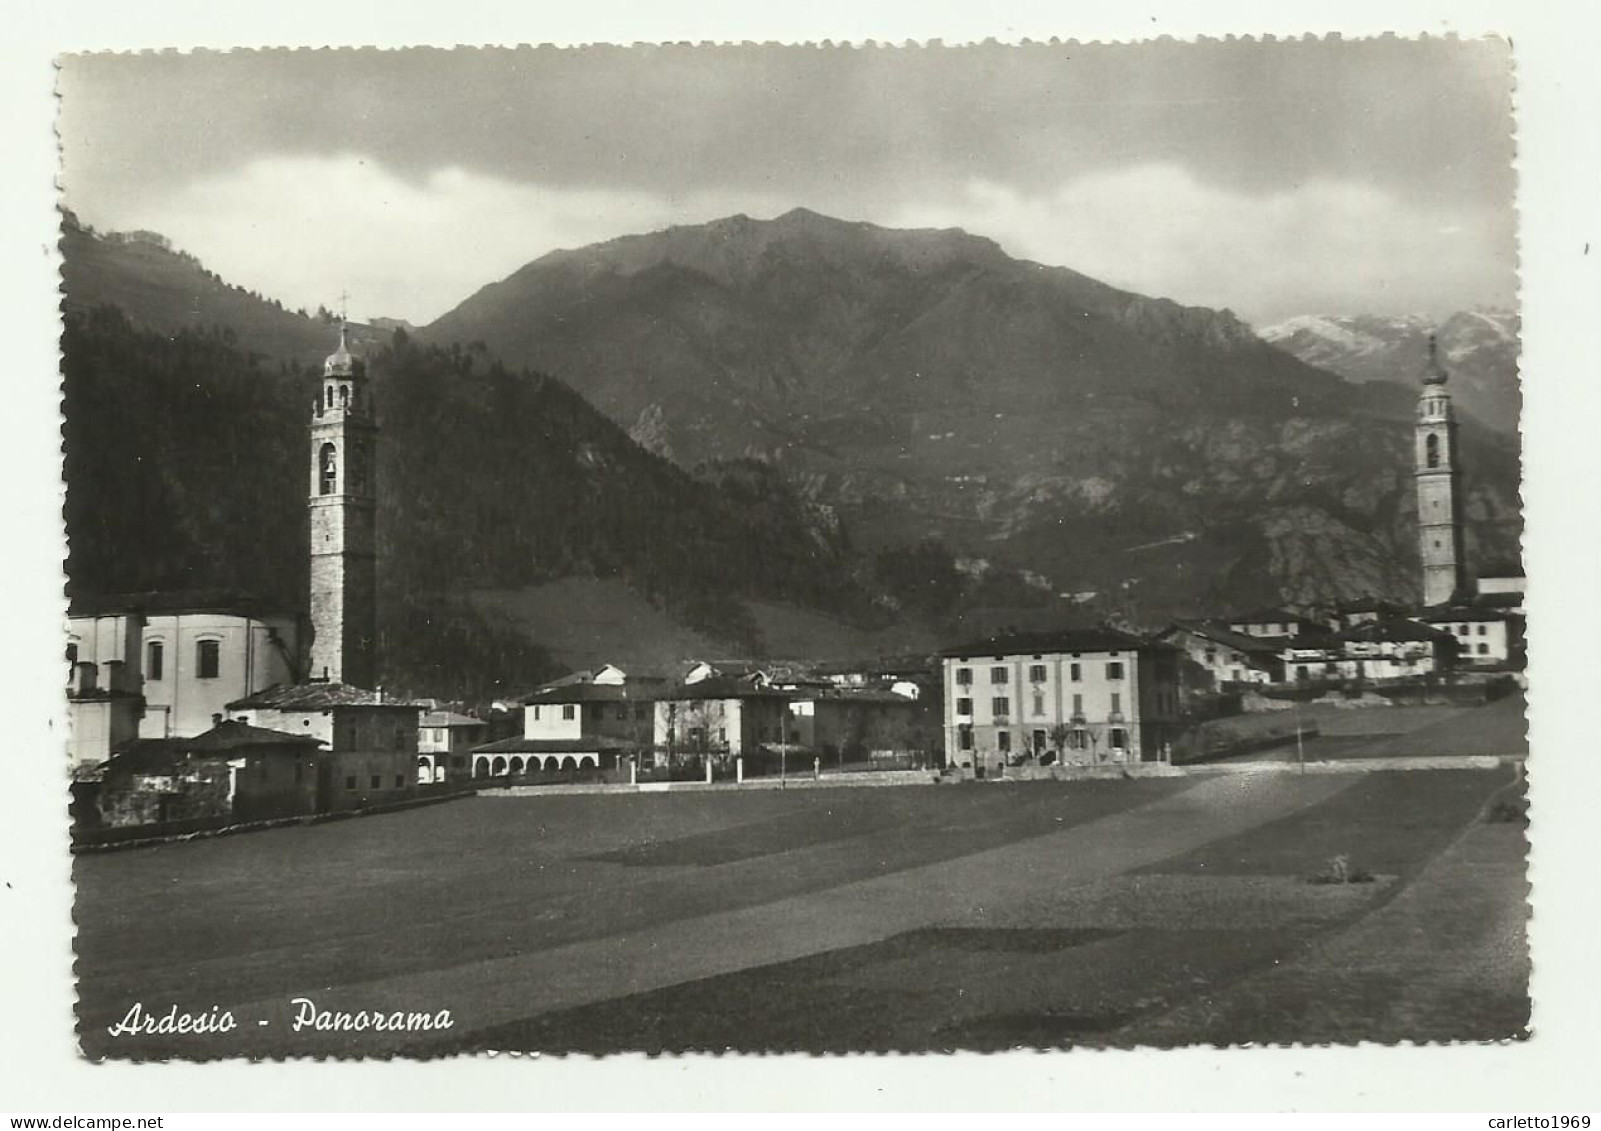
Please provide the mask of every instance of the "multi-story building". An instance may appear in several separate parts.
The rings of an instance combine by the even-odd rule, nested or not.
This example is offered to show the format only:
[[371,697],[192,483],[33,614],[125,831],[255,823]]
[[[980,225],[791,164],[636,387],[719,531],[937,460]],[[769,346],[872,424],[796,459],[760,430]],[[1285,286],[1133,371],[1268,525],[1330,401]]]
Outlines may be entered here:
[[1190,692],[1212,692],[1230,684],[1263,684],[1275,681],[1281,674],[1278,645],[1269,639],[1239,633],[1215,621],[1178,620],[1158,636],[1158,640],[1181,649],[1191,666],[1181,681]]
[[1520,663],[1523,656],[1523,617],[1499,609],[1475,606],[1449,606],[1428,610],[1417,618],[1420,622],[1454,637],[1457,645],[1456,658],[1460,666],[1503,667]]
[[1111,629],[1088,629],[990,638],[943,651],[945,749],[947,764],[978,767],[1030,757],[1043,761],[1090,763],[1164,760],[1179,719],[1178,649]]
[[664,678],[650,676],[632,677],[618,667],[608,664],[594,671],[579,671],[544,687],[523,700],[523,735],[473,747],[471,752],[473,777],[492,777],[541,771],[611,767],[617,759],[652,747],[654,728],[654,691],[667,685]]
[[778,748],[797,743],[789,710],[791,694],[772,687],[765,676],[759,673],[749,676],[714,675],[657,692],[653,730],[656,761],[661,764],[675,754],[712,755],[731,759],[767,747]]
[[482,743],[489,724],[484,720],[442,709],[435,709],[424,712],[419,722],[418,743],[418,784],[440,783],[469,777],[471,773],[469,762],[472,749]]
[[256,727],[292,735],[310,735],[330,749],[320,758],[321,794],[327,809],[359,808],[396,800],[413,792],[418,782],[418,703],[386,697],[382,690],[370,691],[345,684],[319,683],[280,685],[228,704],[229,717]]
[[1287,681],[1299,683],[1342,683],[1350,681],[1395,679],[1431,675],[1453,668],[1459,650],[1452,635],[1408,618],[1397,617],[1363,624],[1326,639],[1290,642],[1281,653]]
[[67,654],[74,671],[69,693],[72,733],[70,744],[74,763],[103,760],[132,739],[191,738],[210,729],[225,714],[227,703],[295,677],[298,618],[247,596],[199,591],[176,591],[75,599],[70,607]]

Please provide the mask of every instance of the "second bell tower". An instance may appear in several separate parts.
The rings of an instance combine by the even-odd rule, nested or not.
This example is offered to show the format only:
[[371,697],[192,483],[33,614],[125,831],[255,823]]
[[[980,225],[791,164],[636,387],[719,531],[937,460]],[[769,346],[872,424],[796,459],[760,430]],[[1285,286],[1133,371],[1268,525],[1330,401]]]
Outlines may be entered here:
[[1430,335],[1429,360],[1423,375],[1415,432],[1415,457],[1423,600],[1425,607],[1449,604],[1463,590],[1464,580],[1460,484],[1457,460],[1457,430],[1450,395],[1445,386],[1448,376],[1439,363],[1435,338]]

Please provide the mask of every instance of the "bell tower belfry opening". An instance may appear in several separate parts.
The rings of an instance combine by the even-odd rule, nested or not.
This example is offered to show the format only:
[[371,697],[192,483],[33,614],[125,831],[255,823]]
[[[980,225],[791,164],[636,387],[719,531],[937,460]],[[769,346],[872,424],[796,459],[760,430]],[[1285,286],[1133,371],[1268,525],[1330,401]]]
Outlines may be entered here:
[[1447,386],[1448,375],[1439,363],[1437,341],[1432,334],[1429,343],[1429,359],[1423,374],[1415,430],[1415,457],[1423,603],[1427,606],[1448,605],[1465,588],[1461,510],[1460,473],[1457,460],[1457,427]]
[[375,453],[377,429],[364,360],[349,350],[347,324],[341,323],[339,346],[325,361],[310,426],[310,581],[309,608],[312,631],[308,674],[311,679],[369,687],[376,683],[376,508]]

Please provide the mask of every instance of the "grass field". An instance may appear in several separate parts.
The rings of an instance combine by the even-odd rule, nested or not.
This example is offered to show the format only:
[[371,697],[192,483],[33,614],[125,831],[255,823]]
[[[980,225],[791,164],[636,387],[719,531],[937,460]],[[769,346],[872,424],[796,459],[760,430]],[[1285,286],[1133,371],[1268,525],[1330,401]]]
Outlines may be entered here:
[[[1527,1019],[1522,826],[1481,822],[1486,804],[1514,781],[1507,769],[1340,775],[1234,774],[1205,778],[732,793],[468,799],[393,815],[76,858],[80,1030],[87,1054],[99,1057],[442,1054],[465,1050],[920,1049],[1301,1039],[1492,1038],[1519,1035]],[[450,1031],[416,1034],[291,1032],[293,997],[333,1010],[451,1010]],[[138,1002],[153,1012],[231,1010],[240,1028],[223,1036],[111,1036],[105,1031]],[[1342,853],[1376,879],[1342,886],[1307,882]]]

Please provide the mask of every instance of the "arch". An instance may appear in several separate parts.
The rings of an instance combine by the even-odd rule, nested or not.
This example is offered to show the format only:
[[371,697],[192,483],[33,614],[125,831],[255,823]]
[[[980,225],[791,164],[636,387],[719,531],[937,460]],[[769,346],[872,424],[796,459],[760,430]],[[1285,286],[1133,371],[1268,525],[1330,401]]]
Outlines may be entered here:
[[507,765],[506,760],[503,756],[496,756],[491,765],[491,776],[499,777],[505,774]]
[[1435,468],[1439,466],[1441,457],[1439,435],[1431,432],[1427,436],[1425,442],[1425,460],[1427,468]]
[[339,404],[341,408],[348,408],[350,401],[350,387],[342,384],[339,387]]
[[559,768],[563,770],[575,770],[579,767],[576,760],[573,756],[569,755],[562,758],[560,764]]
[[514,755],[510,759],[508,768],[510,773],[519,775],[524,772],[524,761],[522,757]]
[[324,495],[334,494],[337,486],[337,448],[332,442],[326,442],[320,447],[318,458],[319,484],[319,494]]
[[588,765],[599,769],[599,758],[598,754],[590,753],[579,755],[578,764],[579,768]]
[[490,764],[487,756],[479,756],[474,759],[473,774],[474,778],[484,778],[489,776],[489,772]]

